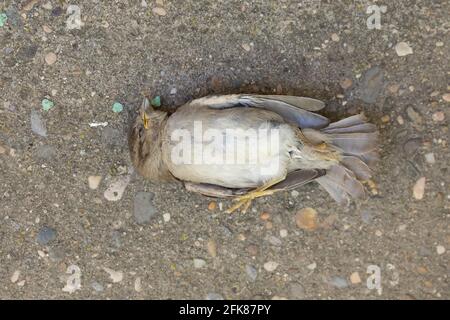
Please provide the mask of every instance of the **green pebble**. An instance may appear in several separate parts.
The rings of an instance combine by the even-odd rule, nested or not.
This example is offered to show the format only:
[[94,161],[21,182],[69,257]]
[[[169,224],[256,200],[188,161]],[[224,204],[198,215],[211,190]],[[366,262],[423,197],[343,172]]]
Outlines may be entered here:
[[160,107],[161,105],[161,100],[160,96],[157,96],[151,100],[151,105],[155,107]]
[[5,24],[8,18],[6,14],[2,12],[1,14],[0,12],[0,27],[3,27]]
[[44,111],[48,111],[52,108],[54,107],[54,102],[50,100],[46,99],[43,99],[42,102],[42,107]]
[[115,102],[112,107],[113,112],[118,113],[119,113],[123,111],[123,105],[121,103],[117,102]]

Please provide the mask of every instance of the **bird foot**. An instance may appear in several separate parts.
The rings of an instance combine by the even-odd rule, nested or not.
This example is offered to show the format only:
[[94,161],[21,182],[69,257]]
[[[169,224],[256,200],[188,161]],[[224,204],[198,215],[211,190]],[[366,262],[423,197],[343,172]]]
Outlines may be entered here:
[[274,190],[256,190],[248,193],[242,196],[237,197],[232,201],[237,201],[237,203],[226,210],[226,213],[232,213],[237,210],[241,208],[241,212],[244,213],[248,210],[251,204],[252,200],[256,199],[257,198],[269,195],[271,195],[277,191]]

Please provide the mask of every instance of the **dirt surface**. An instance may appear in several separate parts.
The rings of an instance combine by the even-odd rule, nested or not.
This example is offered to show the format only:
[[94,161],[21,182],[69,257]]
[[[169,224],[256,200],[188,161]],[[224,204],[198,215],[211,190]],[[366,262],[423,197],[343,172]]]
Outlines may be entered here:
[[[141,299],[191,298],[262,299],[435,299],[450,298],[449,275],[449,99],[448,74],[449,70],[448,1],[405,0],[397,1],[212,1],[208,0],[158,1],[123,0],[107,1],[20,1],[4,0],[0,2],[0,88],[0,298]],[[382,158],[368,187],[370,195],[366,201],[353,203],[347,208],[338,207],[316,183],[255,201],[250,213],[228,215],[223,212],[231,202],[212,204],[210,199],[185,191],[181,185],[155,185],[132,173],[126,138],[130,118],[145,93],[161,96],[163,108],[173,109],[196,96],[231,92],[297,94],[324,100],[327,106],[323,113],[334,120],[362,111],[380,128]],[[308,230],[296,222],[297,210],[307,207],[315,208],[319,220]],[[370,27],[369,5],[382,5],[380,29]],[[70,29],[77,15],[68,5],[78,5],[81,10],[81,27]],[[122,196],[115,190],[104,194],[117,181],[126,187]],[[101,176],[97,189],[89,188],[88,176]],[[123,105],[123,112],[112,112],[115,101]],[[368,285],[378,283],[376,271],[380,271],[382,288]],[[107,126],[90,127],[93,122],[107,122]],[[425,187],[422,200],[420,186],[425,176]],[[94,188],[99,178],[90,178]]]

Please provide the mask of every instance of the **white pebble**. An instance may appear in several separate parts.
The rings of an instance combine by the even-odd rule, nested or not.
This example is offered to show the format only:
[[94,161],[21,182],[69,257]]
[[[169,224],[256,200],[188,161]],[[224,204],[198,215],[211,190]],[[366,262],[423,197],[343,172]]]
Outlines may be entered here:
[[206,261],[202,259],[196,259],[198,258],[194,259],[193,258],[194,268],[198,269],[201,268],[203,268],[205,265],[206,267]]
[[142,286],[141,279],[142,278],[138,277],[135,279],[134,288],[136,292],[141,292],[142,290]]
[[306,267],[310,270],[314,270],[317,266],[318,265],[314,262],[310,264]]
[[20,271],[18,270],[14,271],[14,272],[10,279],[12,283],[16,283],[18,280],[20,275]]
[[435,160],[434,153],[427,153],[426,155],[425,153],[425,158],[426,162],[430,164],[434,164],[435,162]]
[[123,279],[123,272],[121,271],[116,271],[112,269],[105,267],[102,269],[109,274],[111,279],[113,282],[114,283],[121,282]]
[[105,192],[104,191],[104,196],[107,200],[112,201],[117,201],[121,199],[126,188],[130,181],[130,176],[128,175],[126,176],[122,176],[113,181]]
[[280,232],[280,237],[284,238],[287,237],[288,233],[289,232],[285,229],[281,229]]
[[413,52],[412,48],[405,42],[399,42],[395,47],[396,52],[398,56],[404,56],[412,54]]
[[89,188],[93,190],[97,189],[101,181],[102,177],[100,176],[89,176],[88,178],[88,182]]
[[264,269],[269,272],[272,272],[276,270],[279,265],[278,263],[273,261],[269,261],[264,264]]
[[436,250],[439,256],[440,255],[441,255],[445,253],[446,251],[445,247],[441,245],[438,245],[436,248]]
[[164,212],[163,217],[164,222],[169,222],[171,217],[169,213],[165,213]]

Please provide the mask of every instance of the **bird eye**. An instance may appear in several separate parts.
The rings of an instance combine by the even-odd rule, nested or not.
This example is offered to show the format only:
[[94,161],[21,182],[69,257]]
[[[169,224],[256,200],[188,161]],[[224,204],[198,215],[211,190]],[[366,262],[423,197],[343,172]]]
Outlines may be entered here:
[[144,134],[144,128],[145,127],[141,126],[140,125],[138,133],[140,138],[142,138]]

